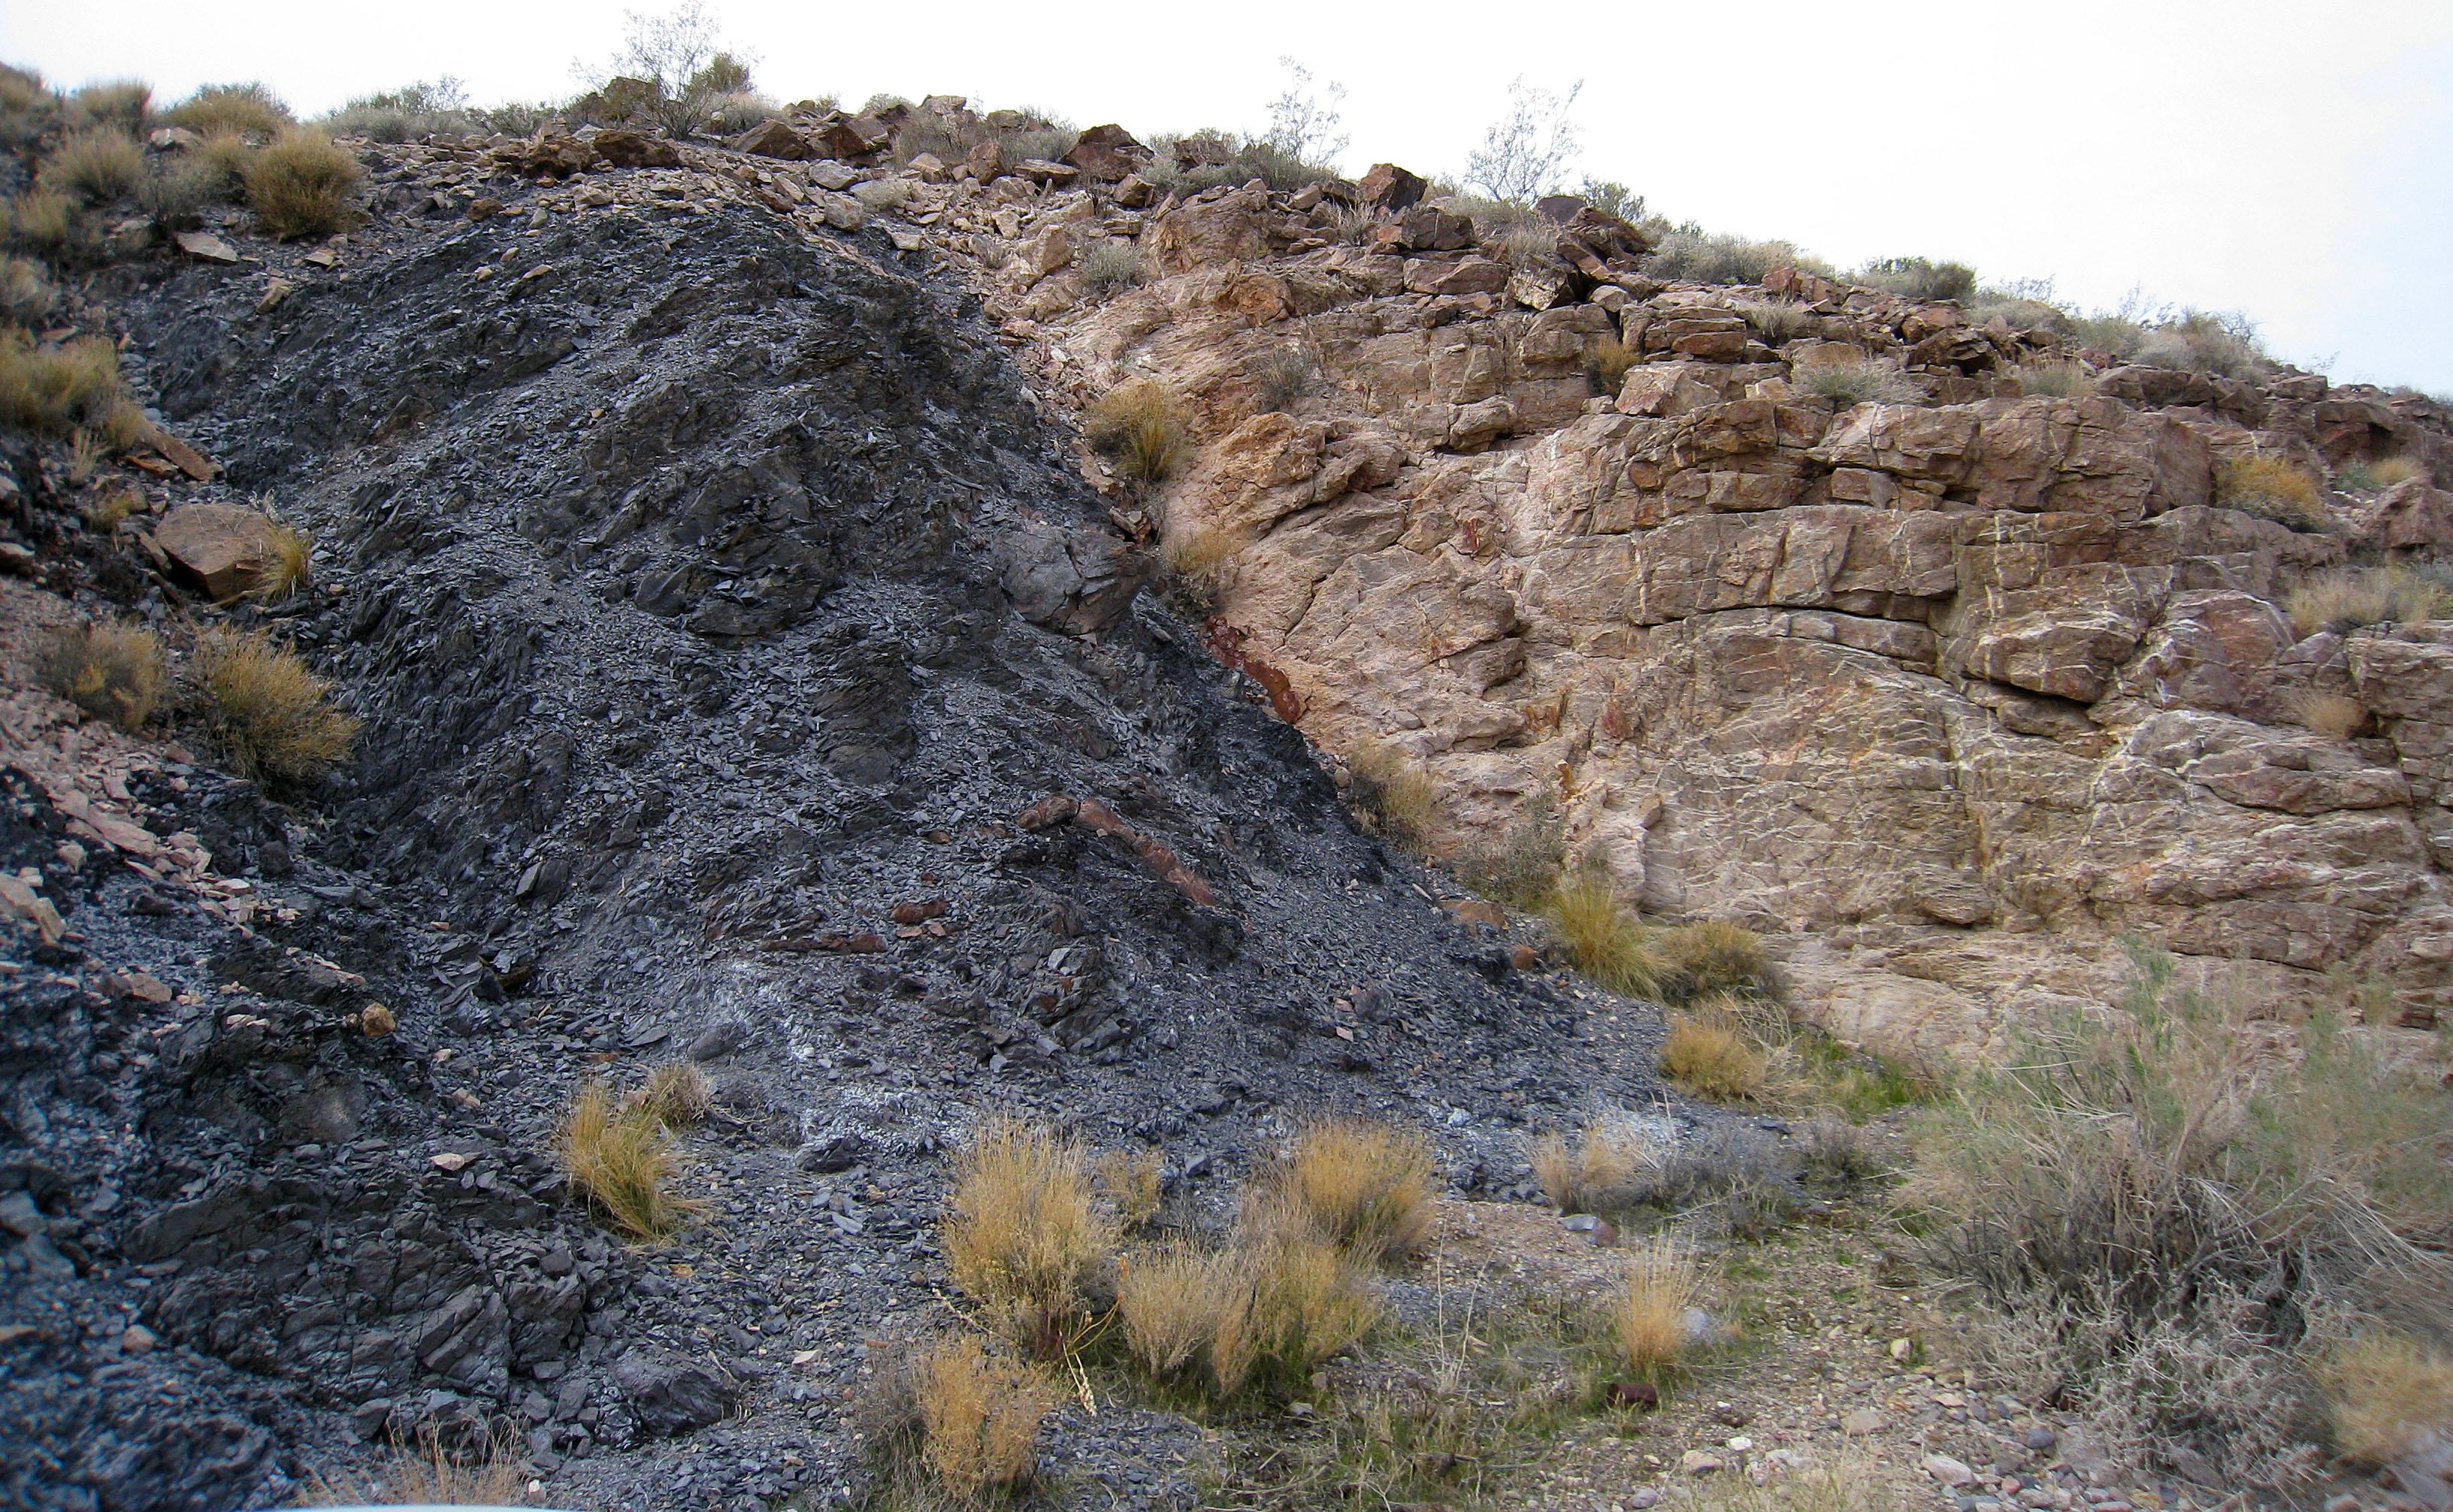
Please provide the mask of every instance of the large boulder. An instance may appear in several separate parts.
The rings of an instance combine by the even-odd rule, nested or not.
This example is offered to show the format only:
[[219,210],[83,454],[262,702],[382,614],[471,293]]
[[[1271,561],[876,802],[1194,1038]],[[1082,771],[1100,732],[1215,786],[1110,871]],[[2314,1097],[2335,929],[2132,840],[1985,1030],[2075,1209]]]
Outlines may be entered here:
[[227,600],[254,590],[265,583],[281,559],[285,539],[273,522],[261,513],[239,506],[218,503],[190,503],[172,511],[153,531],[153,543],[178,571],[197,585],[213,600]]

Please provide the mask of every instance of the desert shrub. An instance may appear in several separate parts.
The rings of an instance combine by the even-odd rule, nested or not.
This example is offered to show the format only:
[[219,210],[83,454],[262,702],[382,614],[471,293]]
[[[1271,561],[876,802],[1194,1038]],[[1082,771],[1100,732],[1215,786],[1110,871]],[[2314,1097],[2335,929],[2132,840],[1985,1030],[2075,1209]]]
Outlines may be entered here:
[[556,1151],[570,1183],[621,1231],[639,1239],[661,1239],[681,1227],[698,1210],[698,1203],[675,1197],[668,1189],[675,1164],[670,1139],[658,1116],[643,1107],[620,1107],[607,1086],[593,1082],[581,1089],[565,1116]]
[[2332,486],[2340,490],[2357,493],[2376,492],[2382,487],[2368,466],[2363,460],[2354,460],[2337,470]]
[[2424,1433],[2453,1425],[2453,1359],[2431,1342],[2391,1329],[2371,1328],[2319,1354],[2312,1371],[2324,1396],[2333,1446],[2343,1456],[2365,1465],[2383,1465],[2411,1451]]
[[1776,347],[1795,337],[1803,329],[1809,315],[1804,307],[1794,300],[1774,299],[1740,301],[1735,307],[1738,312],[1765,344]]
[[1258,357],[1248,369],[1258,406],[1263,412],[1288,412],[1317,386],[1319,369],[1309,354],[1297,346],[1278,346]]
[[2420,624],[2453,613],[2453,591],[2419,572],[2396,565],[2376,568],[2348,568],[2321,574],[2289,590],[2284,607],[2296,630],[2303,637],[2327,629],[2342,631],[2381,623]]
[[2261,345],[2254,325],[2241,315],[2185,309],[2162,321],[2143,337],[2129,355],[2132,361],[2150,366],[2191,370],[2230,378],[2251,378],[2272,367]]
[[1084,1284],[1115,1248],[1117,1222],[1097,1203],[1085,1150],[1077,1144],[1009,1115],[998,1114],[984,1121],[960,1161],[944,1225],[943,1243],[949,1270],[958,1285],[977,1301],[990,1325],[1031,1354],[1047,1358],[1063,1352],[1088,1317]]
[[418,81],[395,90],[357,97],[317,123],[318,127],[335,136],[362,138],[375,142],[399,143],[439,133],[467,134],[486,128],[480,112],[469,109],[466,90],[459,81],[448,75],[434,83]]
[[1086,288],[1096,295],[1107,296],[1143,281],[1143,265],[1139,249],[1127,242],[1103,240],[1077,257],[1074,267]]
[[394,1440],[371,1483],[362,1483],[352,1477],[335,1478],[311,1468],[304,1479],[302,1505],[514,1506],[522,1504],[528,1474],[522,1442],[505,1430],[489,1434],[481,1453],[455,1453],[429,1423],[422,1429],[413,1444]]
[[57,308],[58,294],[38,265],[23,259],[10,257],[0,261],[0,317],[22,326],[35,327]]
[[1648,1128],[1623,1115],[1597,1117],[1575,1141],[1554,1131],[1538,1136],[1528,1147],[1529,1162],[1547,1198],[1563,1214],[1621,1210],[1636,1204],[1635,1193],[1641,1177],[1661,1165],[1657,1136]]
[[1688,1336],[1686,1314],[1696,1296],[1699,1280],[1694,1259],[1684,1247],[1667,1239],[1655,1239],[1628,1249],[1625,1280],[1611,1305],[1611,1321],[1623,1361],[1637,1377],[1655,1380],[1669,1372],[1685,1347]]
[[54,252],[68,245],[73,229],[72,208],[68,196],[48,188],[28,189],[7,204],[8,236],[13,245]]
[[1023,1363],[991,1355],[977,1338],[960,1337],[945,1339],[917,1361],[915,1369],[924,1461],[943,1489],[961,1503],[975,1504],[1028,1482],[1035,1468],[1037,1430],[1052,1403],[1052,1395],[1038,1374]]
[[[1211,1388],[1228,1395],[1243,1382],[1245,1331],[1252,1292],[1243,1255],[1231,1250],[1208,1253],[1178,1246],[1128,1255],[1121,1262],[1117,1291],[1118,1307],[1127,1349],[1151,1375],[1165,1380],[1205,1375]],[[1227,1369],[1223,1379],[1219,1369],[1222,1359]]]
[[1225,589],[1233,565],[1246,544],[1237,532],[1215,527],[1207,526],[1167,534],[1161,552],[1167,569],[1169,595],[1180,609],[1199,619],[1214,611]]
[[278,238],[325,235],[349,228],[359,217],[349,202],[364,174],[357,156],[317,132],[287,132],[250,157],[243,172],[247,199],[265,229]]
[[1854,278],[1859,284],[1911,299],[1963,301],[1970,299],[1976,292],[1976,275],[1971,268],[1953,262],[1935,263],[1921,257],[1894,257],[1872,261]]
[[1806,392],[1825,397],[1844,408],[1860,404],[1914,405],[1925,402],[1925,389],[1914,378],[1894,365],[1868,358],[1844,358],[1801,366],[1792,373],[1792,382]]
[[1729,921],[1705,920],[1659,931],[1655,944],[1694,994],[1765,992],[1772,986],[1772,970],[1760,935]]
[[0,144],[14,147],[29,145],[42,136],[54,112],[55,100],[38,71],[0,64]]
[[1585,361],[1585,370],[1587,381],[1597,394],[1615,397],[1623,387],[1628,370],[1640,360],[1640,354],[1615,336],[1604,336],[1587,348]]
[[163,164],[158,170],[148,174],[137,185],[136,196],[139,206],[159,225],[172,228],[192,224],[195,216],[209,204],[230,196],[231,181],[218,165],[201,156],[187,156]]
[[1645,263],[1645,271],[1654,278],[1721,285],[1759,284],[1775,268],[1791,267],[1826,275],[1831,269],[1786,241],[1754,241],[1729,234],[1708,235],[1692,227],[1681,227],[1665,234]]
[[2294,716],[2304,728],[2337,739],[2348,739],[2367,723],[2368,712],[2358,699],[2343,694],[2306,691],[2292,702]]
[[1905,1502],[1887,1482],[1893,1473],[1887,1463],[1860,1449],[1827,1451],[1758,1486],[1750,1475],[1716,1476],[1697,1489],[1697,1504],[1704,1512],[1897,1512]]
[[88,528],[106,535],[114,531],[126,520],[147,508],[147,503],[143,494],[135,489],[121,489],[110,493],[88,510],[85,517]]
[[1746,1238],[1761,1238],[1793,1214],[1803,1201],[1797,1183],[1805,1163],[1801,1153],[1752,1128],[1724,1124],[1682,1140],[1661,1121],[1613,1111],[1595,1118],[1576,1141],[1553,1132],[1535,1139],[1528,1148],[1529,1159],[1547,1197],[1565,1212],[1630,1213],[1646,1209],[1685,1216],[1685,1221]]
[[2227,461],[2218,476],[2217,499],[2224,506],[2283,525],[2300,533],[2323,533],[2335,524],[2323,503],[2318,482],[2307,470],[2284,459],[2271,456],[2245,456]]
[[1884,1168],[1861,1127],[1843,1118],[1825,1113],[1808,1121],[1802,1131],[1800,1151],[1804,1172],[1833,1182],[1850,1184],[1880,1174]]
[[268,603],[277,603],[289,598],[311,580],[312,536],[276,520],[269,523],[268,533],[272,548],[272,558],[266,563],[250,596]]
[[685,1060],[658,1064],[630,1100],[631,1104],[671,1129],[686,1126],[703,1121],[711,1106],[711,1089],[706,1073],[695,1064]]
[[1460,880],[1479,893],[1530,911],[1539,911],[1560,882],[1565,846],[1564,818],[1555,790],[1546,787],[1525,802],[1515,818],[1494,839],[1478,842],[1454,860],[1453,869]]
[[1549,898],[1546,911],[1578,969],[1611,990],[1636,997],[1658,998],[1685,991],[1685,985],[1671,961],[1658,948],[1654,933],[1621,904],[1607,875],[1588,870],[1563,877]]
[[1434,817],[1435,786],[1429,770],[1396,747],[1370,736],[1358,740],[1348,757],[1349,795],[1368,827],[1409,854],[1426,854]]
[[1748,1043],[1734,1024],[1718,1015],[1674,1015],[1660,1059],[1662,1070],[1678,1085],[1695,1095],[1720,1101],[1755,1099],[1764,1089],[1766,1065],[1763,1053]]
[[1382,1307],[1363,1260],[1331,1243],[1299,1235],[1278,1234],[1240,1246],[1239,1262],[1251,1283],[1251,1301],[1240,1340],[1230,1342],[1224,1351],[1221,1375],[1253,1376],[1281,1388],[1303,1382],[1316,1364],[1362,1339],[1377,1322]]
[[58,346],[39,345],[17,330],[0,330],[0,422],[38,432],[65,434],[81,427],[104,428],[126,399],[115,347],[107,336],[87,336]]
[[250,779],[303,784],[319,778],[347,757],[361,723],[330,704],[331,683],[316,675],[296,653],[276,645],[266,633],[210,627],[198,633],[189,665],[201,689],[204,723],[236,770]]
[[2323,1015],[2301,1027],[2296,1065],[2261,1005],[2230,989],[2209,996],[2179,986],[2169,956],[2133,943],[2134,978],[2118,1012],[2095,1020],[2070,1015],[2034,1032],[2007,1067],[1974,1070],[1921,1121],[1905,1204],[1938,1270],[1970,1283],[1991,1308],[1996,1356],[2039,1389],[2057,1388],[2137,1457],[2237,1482],[2271,1483],[2302,1472],[2310,1453],[2298,1437],[2310,1384],[2295,1357],[2319,1323],[2369,1304],[2394,1307],[2407,1326],[2443,1337],[2453,1268],[2412,1238],[2441,1245],[2453,1222],[2453,1101]]
[[2044,361],[2021,365],[2011,369],[2010,375],[2018,381],[2024,393],[2063,398],[2082,398],[2095,393],[2094,382],[2083,366],[2076,363]]
[[1998,317],[2011,329],[2019,331],[2043,331],[2055,336],[2067,335],[2071,329],[2070,316],[2064,310],[2047,301],[1996,290],[1983,290],[1969,307],[1969,317],[1974,324],[1986,326]]
[[1091,406],[1086,418],[1086,436],[1094,450],[1105,456],[1122,476],[1137,483],[1156,483],[1173,469],[1188,444],[1181,407],[1167,387],[1153,380],[1136,380],[1118,385]]
[[90,623],[47,632],[37,649],[35,671],[44,686],[88,713],[132,733],[145,726],[159,703],[167,680],[161,642],[150,630],[135,626]]
[[1163,1152],[1155,1148],[1134,1150],[1118,1148],[1102,1151],[1092,1167],[1093,1185],[1099,1197],[1112,1208],[1120,1224],[1127,1229],[1140,1227],[1157,1214],[1161,1201],[1165,1162]]
[[778,113],[778,103],[750,90],[735,90],[714,94],[706,101],[702,129],[719,136],[734,136],[751,129]]
[[146,170],[143,148],[125,129],[108,126],[72,132],[43,161],[41,178],[46,186],[74,191],[90,203],[110,203],[130,191]]
[[188,98],[161,114],[165,123],[187,128],[208,137],[223,131],[271,139],[296,124],[293,115],[267,88],[259,83],[203,86]]
[[1291,1229],[1319,1239],[1366,1261],[1407,1256],[1419,1247],[1430,1225],[1435,1184],[1433,1155],[1428,1141],[1417,1130],[1394,1124],[1328,1117],[1306,1123],[1257,1189],[1246,1193],[1246,1224],[1273,1231]]

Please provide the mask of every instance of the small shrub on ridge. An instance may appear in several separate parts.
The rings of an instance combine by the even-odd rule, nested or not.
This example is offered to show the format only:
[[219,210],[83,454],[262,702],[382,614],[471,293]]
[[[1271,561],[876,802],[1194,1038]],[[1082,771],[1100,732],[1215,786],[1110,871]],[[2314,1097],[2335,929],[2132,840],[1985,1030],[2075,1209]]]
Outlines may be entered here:
[[2323,533],[2332,527],[2334,519],[2323,504],[2317,480],[2302,467],[2277,456],[2247,456],[2226,462],[2218,478],[2217,498],[2224,506],[2279,523],[2299,533]]
[[357,156],[318,132],[289,131],[252,155],[243,171],[247,199],[266,230],[280,239],[331,234],[354,225],[359,217],[348,201],[364,175]]
[[147,169],[142,147],[126,130],[114,128],[96,128],[71,133],[42,163],[42,183],[53,188],[72,189],[90,203],[108,203],[130,191]]
[[2453,608],[2453,589],[2397,565],[2379,568],[2346,568],[2321,574],[2293,588],[2285,598],[2285,608],[2295,629],[2303,637],[2327,629],[2342,631],[2383,623],[2416,624],[2443,617]]
[[1889,405],[1914,405],[1925,402],[1925,392],[1913,377],[1893,365],[1866,358],[1845,358],[1805,365],[1794,370],[1791,383],[1807,392],[1826,398],[1843,408],[1866,403]]
[[186,100],[163,112],[162,118],[167,124],[185,127],[208,137],[224,131],[270,139],[296,124],[293,116],[263,84],[256,83],[202,86]]

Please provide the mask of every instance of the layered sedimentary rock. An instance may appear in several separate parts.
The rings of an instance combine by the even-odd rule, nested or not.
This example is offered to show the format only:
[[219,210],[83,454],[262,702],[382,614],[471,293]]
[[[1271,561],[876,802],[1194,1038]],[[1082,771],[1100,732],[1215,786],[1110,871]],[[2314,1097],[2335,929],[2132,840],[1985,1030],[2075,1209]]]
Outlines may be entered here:
[[[2443,495],[2422,478],[2378,497],[2333,494],[2302,530],[2224,505],[2218,479],[2233,458],[2280,455],[2323,478],[2349,462],[2403,455],[2452,475],[2442,407],[2288,371],[2256,382],[2118,364],[2036,332],[1782,270],[1765,289],[1660,283],[1615,269],[1520,279],[1426,206],[1393,216],[1253,185],[1105,223],[1089,199],[1001,212],[1020,248],[1068,215],[1078,235],[1140,241],[1153,283],[1097,302],[1071,277],[1009,265],[982,276],[1055,388],[1086,400],[1124,378],[1160,376],[1187,400],[1198,450],[1185,468],[1125,512],[1179,540],[1207,529],[1238,542],[1218,606],[1246,660],[1284,678],[1304,731],[1332,753],[1376,738],[1407,751],[1438,778],[1440,847],[1486,845],[1549,800],[1566,835],[1650,912],[1741,919],[1778,939],[1801,1006],[1850,1036],[1905,1047],[1984,1046],[2021,1013],[2109,991],[2129,933],[2297,993],[2329,970],[2390,985],[2404,1022],[2426,1023],[2443,1003],[2453,924],[2443,873],[2453,836],[2453,624],[2296,630],[2283,604],[2311,575],[2453,543]],[[1874,357],[1900,367],[1921,402],[1850,404],[1815,396],[1802,379],[1816,363]],[[2087,363],[2081,398],[2026,392],[2015,369],[2052,357]],[[2343,737],[2303,726],[2312,696],[2355,700],[2366,718]]]

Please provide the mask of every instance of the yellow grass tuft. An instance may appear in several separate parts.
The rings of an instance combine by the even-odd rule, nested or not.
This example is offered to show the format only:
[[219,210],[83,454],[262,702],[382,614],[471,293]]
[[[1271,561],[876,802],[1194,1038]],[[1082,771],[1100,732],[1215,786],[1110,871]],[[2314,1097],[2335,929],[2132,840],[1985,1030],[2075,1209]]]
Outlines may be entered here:
[[1154,483],[1171,471],[1189,443],[1180,406],[1167,387],[1152,380],[1138,380],[1118,385],[1091,406],[1087,415],[1086,435],[1093,449],[1107,457],[1120,475],[1136,482]]
[[2303,638],[2328,629],[2343,631],[2381,623],[2414,624],[2441,618],[2453,611],[2453,593],[2395,565],[2383,567],[2343,569],[2317,575],[2289,591],[2284,605],[2295,630]]
[[1548,912],[1577,968],[1608,989],[1631,996],[1656,998],[1683,991],[1684,981],[1675,963],[1658,946],[1656,935],[1621,905],[1609,878],[1597,872],[1581,872],[1564,876],[1548,900]]
[[1247,1203],[1248,1225],[1266,1230],[1288,1226],[1367,1261],[1411,1254],[1426,1235],[1432,1216],[1434,1164],[1430,1143],[1417,1130],[1391,1124],[1332,1118],[1307,1123]]
[[243,171],[247,199],[266,230],[279,238],[326,235],[348,229],[360,218],[348,202],[364,174],[357,156],[317,132],[288,131],[249,159]]
[[991,1324],[1026,1350],[1042,1359],[1063,1352],[1087,1315],[1083,1283],[1116,1246],[1118,1224],[1096,1201],[1086,1153],[1079,1144],[1010,1115],[997,1114],[984,1122],[959,1164],[942,1237],[948,1267],[957,1284],[980,1303]]
[[1698,1274],[1693,1256],[1671,1241],[1657,1239],[1629,1249],[1625,1282],[1612,1304],[1611,1319],[1622,1357],[1632,1371],[1645,1379],[1657,1379],[1674,1365],[1687,1343],[1686,1312],[1697,1293]]
[[270,522],[269,532],[272,547],[271,559],[267,563],[250,596],[270,604],[286,600],[311,581],[312,536],[277,521]]
[[631,1104],[670,1129],[686,1126],[703,1121],[711,1104],[711,1089],[706,1073],[696,1064],[685,1061],[667,1062],[654,1067],[641,1087],[630,1096]]
[[2319,1357],[2313,1371],[2324,1394],[2334,1444],[2342,1454],[2360,1462],[2375,1466],[2402,1457],[2426,1430],[2453,1433],[2453,1359],[2425,1342],[2399,1332],[2370,1330]]
[[1217,1383],[1213,1352],[1224,1340],[1230,1362],[1242,1354],[1252,1287],[1239,1253],[1205,1253],[1187,1248],[1172,1247],[1129,1255],[1119,1264],[1118,1303],[1127,1347],[1150,1374],[1164,1379],[1204,1370]]
[[167,675],[159,638],[142,627],[95,623],[50,631],[36,652],[36,673],[44,685],[89,714],[109,721],[123,730],[133,733],[147,723],[160,701]]
[[1172,586],[1196,613],[1207,614],[1214,609],[1226,587],[1227,572],[1247,543],[1234,532],[1211,526],[1167,535],[1162,549]]
[[1241,1264],[1251,1282],[1251,1302],[1241,1335],[1218,1341],[1211,1356],[1223,1389],[1231,1390],[1256,1369],[1281,1386],[1302,1382],[1315,1365],[1363,1338],[1378,1321],[1381,1303],[1362,1262],[1329,1243],[1299,1236],[1282,1235],[1242,1246]]
[[1140,1227],[1157,1213],[1161,1200],[1165,1156],[1160,1149],[1148,1148],[1140,1150],[1113,1149],[1101,1152],[1095,1164],[1092,1182],[1099,1196],[1113,1207],[1121,1224],[1127,1229]]
[[49,316],[57,306],[58,294],[38,265],[23,259],[11,257],[0,261],[0,318],[32,328]]
[[361,722],[329,705],[330,683],[313,673],[295,653],[274,644],[266,633],[215,627],[199,631],[189,664],[205,694],[205,722],[236,768],[249,778],[303,783],[321,777],[348,755]]
[[185,127],[208,137],[220,134],[254,135],[270,139],[295,124],[293,116],[266,87],[259,83],[203,86],[186,100],[163,112],[162,119],[170,125]]
[[655,1114],[640,1107],[619,1107],[606,1085],[592,1082],[579,1092],[564,1121],[557,1150],[570,1182],[623,1232],[643,1240],[660,1239],[679,1229],[701,1205],[667,1190],[675,1166],[670,1139]]
[[72,206],[68,196],[49,188],[29,189],[6,204],[9,239],[16,245],[48,250],[59,249],[68,242],[72,226]]
[[2268,456],[2237,457],[2224,465],[2219,476],[2217,497],[2224,506],[2274,521],[2301,533],[2321,533],[2332,527],[2334,518],[2324,507],[2319,481],[2303,467],[2283,458]]
[[125,129],[96,128],[70,133],[42,163],[41,179],[48,188],[75,193],[91,203],[108,203],[130,191],[145,171],[144,149]]
[[2428,477],[2427,468],[2417,459],[2406,456],[2395,456],[2375,460],[2367,465],[2368,474],[2382,487],[2391,487],[2409,481]]
[[1357,742],[1348,759],[1352,796],[1371,827],[1409,854],[1426,854],[1434,815],[1435,784],[1428,770],[1395,747],[1369,736]]
[[1656,946],[1684,980],[1686,989],[1697,994],[1759,991],[1768,988],[1772,973],[1759,934],[1728,921],[1705,920],[1661,931],[1656,937]]
[[17,330],[0,330],[0,423],[63,436],[83,426],[110,427],[125,396],[115,345],[104,336],[84,337],[56,346],[38,344]]
[[505,1432],[490,1437],[483,1458],[465,1462],[447,1451],[429,1427],[415,1446],[395,1442],[372,1485],[361,1486],[349,1479],[337,1481],[311,1469],[306,1478],[302,1504],[326,1506],[354,1504],[429,1506],[514,1506],[522,1504],[528,1474],[519,1442]]
[[1626,373],[1637,362],[1639,355],[1615,336],[1604,336],[1586,349],[1585,375],[1597,393],[1615,398],[1624,385]]
[[1675,1015],[1661,1055],[1661,1069],[1677,1084],[1695,1095],[1722,1101],[1756,1098],[1765,1089],[1766,1058],[1741,1034],[1735,1025],[1718,1015],[1696,1016]]
[[2367,723],[2368,711],[2358,699],[2343,694],[2305,691],[2294,701],[2293,711],[2299,723],[2307,729],[2338,739],[2348,739]]
[[1596,1118],[1576,1142],[1555,1131],[1536,1137],[1528,1147],[1528,1158],[1548,1199],[1563,1214],[1601,1210],[1629,1189],[1640,1174],[1658,1166],[1658,1152],[1652,1141],[1624,1117]]
[[916,1372],[925,1462],[945,1491],[957,1501],[971,1505],[1028,1482],[1035,1468],[1037,1429],[1052,1403],[1052,1394],[1039,1376],[1026,1365],[990,1355],[978,1338],[961,1337],[943,1341],[918,1361]]

